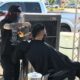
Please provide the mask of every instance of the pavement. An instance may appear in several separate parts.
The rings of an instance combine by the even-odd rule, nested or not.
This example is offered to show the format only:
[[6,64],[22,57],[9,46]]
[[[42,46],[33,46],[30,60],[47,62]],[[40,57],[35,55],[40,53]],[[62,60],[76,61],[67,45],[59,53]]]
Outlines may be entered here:
[[4,74],[3,73],[3,70],[0,64],[0,75]]
[[3,73],[3,70],[0,64],[0,80],[3,80],[3,75],[2,77]]

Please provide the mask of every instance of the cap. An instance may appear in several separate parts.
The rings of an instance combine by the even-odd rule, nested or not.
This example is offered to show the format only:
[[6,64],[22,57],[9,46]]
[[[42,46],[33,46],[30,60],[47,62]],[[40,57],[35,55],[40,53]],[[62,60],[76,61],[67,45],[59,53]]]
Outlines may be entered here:
[[17,5],[11,5],[9,9],[7,10],[10,12],[21,12],[21,7]]

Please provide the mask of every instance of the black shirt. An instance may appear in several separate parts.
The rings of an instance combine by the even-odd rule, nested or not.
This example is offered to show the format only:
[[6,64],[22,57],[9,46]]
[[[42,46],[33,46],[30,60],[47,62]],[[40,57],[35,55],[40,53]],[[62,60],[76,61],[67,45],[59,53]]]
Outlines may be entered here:
[[11,42],[12,34],[12,30],[10,30],[4,29],[4,25],[7,24],[9,24],[15,21],[11,18],[6,18],[4,19],[0,22],[1,36],[1,59],[5,59],[5,61],[7,57],[7,59],[11,59],[12,54],[14,50],[14,46],[10,45],[13,44]]

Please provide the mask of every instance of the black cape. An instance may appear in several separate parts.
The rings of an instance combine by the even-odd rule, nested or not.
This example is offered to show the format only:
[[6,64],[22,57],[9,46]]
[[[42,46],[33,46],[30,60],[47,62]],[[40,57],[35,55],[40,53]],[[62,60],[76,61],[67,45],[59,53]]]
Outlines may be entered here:
[[63,70],[71,68],[73,63],[68,57],[57,51],[52,47],[51,46],[47,44],[42,41],[38,40],[32,40],[30,44],[31,44],[30,49],[28,52],[27,54],[26,52],[26,60],[29,60],[33,66],[36,71],[40,73],[45,74],[49,73],[51,71],[56,72],[60,70]]

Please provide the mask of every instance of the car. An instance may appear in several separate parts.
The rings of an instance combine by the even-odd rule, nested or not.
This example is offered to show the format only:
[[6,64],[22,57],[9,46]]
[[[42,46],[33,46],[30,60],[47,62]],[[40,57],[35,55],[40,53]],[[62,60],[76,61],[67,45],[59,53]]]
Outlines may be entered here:
[[46,5],[47,8],[59,8],[59,5],[58,4],[55,4],[51,5]]
[[53,8],[59,8],[59,5],[57,4],[53,4]]
[[76,4],[72,3],[73,4],[68,4],[67,7],[70,8],[76,8],[78,6]]

